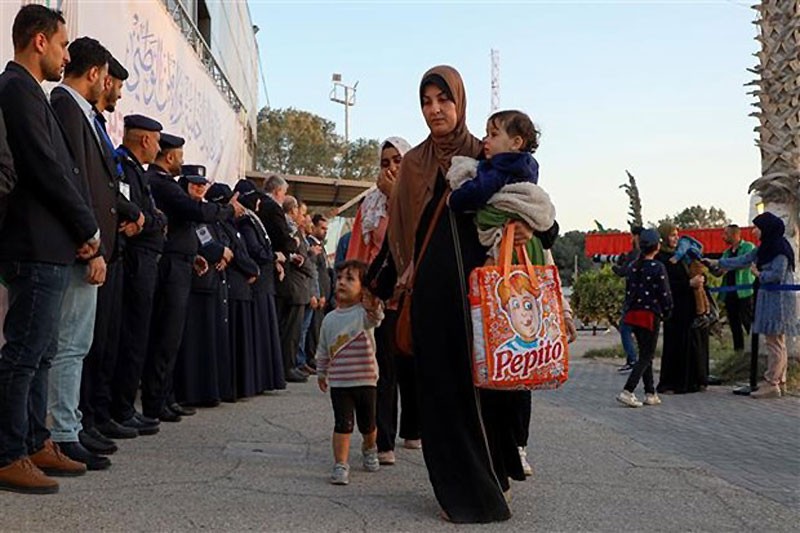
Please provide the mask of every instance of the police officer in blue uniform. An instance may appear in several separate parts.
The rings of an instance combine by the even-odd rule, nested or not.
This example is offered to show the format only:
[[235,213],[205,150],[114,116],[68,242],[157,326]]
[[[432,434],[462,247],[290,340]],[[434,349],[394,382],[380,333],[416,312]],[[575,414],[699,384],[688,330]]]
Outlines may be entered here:
[[183,138],[162,133],[162,145],[167,142],[175,146],[172,154],[162,152],[159,158],[149,169],[151,189],[157,206],[167,215],[169,222],[166,241],[159,266],[159,280],[156,293],[148,355],[142,380],[142,403],[144,415],[164,421],[175,422],[180,421],[182,415],[192,413],[171,400],[174,368],[184,331],[193,267],[198,255],[199,243],[196,227],[198,223],[212,223],[244,215],[244,209],[237,201],[238,194],[227,204],[215,204],[193,199],[174,179],[179,172],[189,183],[208,184],[204,166],[186,165],[181,170]]
[[129,115],[124,118],[125,129],[123,142],[116,152],[122,166],[123,176],[121,187],[122,193],[139,207],[145,218],[141,232],[127,239],[123,256],[124,266],[122,324],[120,335],[118,359],[112,383],[112,420],[98,426],[98,430],[104,435],[111,438],[131,438],[140,435],[151,435],[158,432],[159,420],[146,418],[135,410],[134,403],[146,357],[158,268],[158,259],[162,251],[167,218],[156,206],[151,194],[149,179],[145,174],[144,165],[153,163],[161,150],[160,141],[161,123],[141,115]]

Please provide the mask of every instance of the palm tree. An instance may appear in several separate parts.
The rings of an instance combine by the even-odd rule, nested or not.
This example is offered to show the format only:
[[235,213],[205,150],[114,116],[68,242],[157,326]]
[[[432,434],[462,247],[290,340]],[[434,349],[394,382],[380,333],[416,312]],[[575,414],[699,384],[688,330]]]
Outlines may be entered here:
[[756,38],[761,44],[761,49],[756,55],[759,59],[759,65],[749,70],[760,77],[751,84],[758,87],[752,92],[759,100],[754,106],[759,109],[751,115],[758,117],[760,123],[756,130],[759,134],[758,144],[761,154],[761,177],[751,184],[750,191],[755,191],[761,198],[766,209],[783,217],[787,223],[787,234],[797,249],[800,245],[800,0],[762,0],[759,5],[753,6],[759,15],[755,23],[759,28],[759,34]]
[[[786,234],[795,248],[796,259],[800,248],[800,0],[763,0],[753,8],[759,13],[755,24],[759,27],[759,34],[756,38],[761,44],[761,49],[757,54],[759,65],[750,70],[760,78],[751,83],[757,87],[752,93],[758,97],[757,111],[752,114],[758,118],[760,123],[756,130],[759,134],[758,144],[761,154],[761,177],[751,184],[750,192],[755,191],[761,198],[766,209],[782,217],[787,224]],[[800,351],[800,339],[795,339],[795,347],[788,350],[796,357]]]

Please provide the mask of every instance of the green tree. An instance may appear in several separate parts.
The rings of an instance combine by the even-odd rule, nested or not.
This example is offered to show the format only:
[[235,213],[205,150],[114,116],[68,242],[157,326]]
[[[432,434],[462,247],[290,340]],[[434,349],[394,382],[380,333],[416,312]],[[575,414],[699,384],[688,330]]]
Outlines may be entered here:
[[712,206],[707,209],[697,205],[686,208],[680,212],[673,216],[668,216],[658,221],[657,226],[667,222],[675,225],[680,228],[687,229],[717,228],[724,227],[731,223],[724,210]]
[[257,169],[266,172],[277,172],[283,174],[316,176],[374,181],[378,174],[378,141],[373,139],[358,139],[350,143],[350,149],[346,151],[343,138],[336,133],[334,122],[309,112],[292,108],[282,109],[269,109],[265,107],[261,109],[258,116],[256,162]]
[[373,139],[360,138],[351,142],[348,152],[340,161],[337,170],[337,176],[348,179],[367,181],[375,181],[380,170],[378,152],[380,144],[379,140]]
[[611,325],[617,327],[624,301],[625,287],[625,280],[613,273],[609,264],[600,269],[584,271],[579,274],[575,282],[571,299],[571,304],[573,312],[581,321],[587,323],[594,322]]
[[337,157],[341,152],[341,143],[335,132],[335,123],[308,112],[294,109],[271,109],[263,108],[259,113],[258,117],[256,166],[259,170],[267,172],[271,171],[286,174],[318,176],[330,176],[336,167]]
[[578,261],[578,267],[579,271],[591,270],[594,266],[590,259],[585,256],[585,233],[578,231],[570,231],[559,237],[553,246],[552,252],[555,263],[559,270],[561,280],[563,285],[572,285],[575,272],[575,258],[577,255]]

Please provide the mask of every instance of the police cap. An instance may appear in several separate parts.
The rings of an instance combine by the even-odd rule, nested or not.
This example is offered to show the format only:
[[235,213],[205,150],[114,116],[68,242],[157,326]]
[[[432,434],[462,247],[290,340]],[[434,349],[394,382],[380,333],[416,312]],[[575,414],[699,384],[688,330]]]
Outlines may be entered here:
[[214,183],[208,190],[205,195],[207,201],[217,203],[225,203],[229,202],[233,195],[233,192],[227,184],[221,183]]
[[142,115],[135,114],[131,115],[124,116],[124,125],[125,129],[139,129],[147,131],[159,132],[163,129],[161,124],[158,121]]
[[162,133],[160,139],[159,144],[161,151],[180,148],[186,143],[184,138],[166,133]]
[[206,168],[201,165],[181,165],[181,176],[191,183],[198,184],[205,184],[209,182],[206,176]]

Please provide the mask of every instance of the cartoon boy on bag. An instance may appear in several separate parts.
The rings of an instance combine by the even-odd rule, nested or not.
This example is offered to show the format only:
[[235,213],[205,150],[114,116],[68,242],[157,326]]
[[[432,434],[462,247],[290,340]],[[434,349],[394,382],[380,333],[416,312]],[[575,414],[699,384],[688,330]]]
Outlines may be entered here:
[[540,344],[540,332],[542,324],[542,308],[540,300],[541,292],[538,288],[533,286],[529,277],[522,272],[516,272],[511,275],[507,285],[501,279],[497,287],[497,292],[502,309],[508,320],[515,336],[510,339],[500,346],[499,351],[509,350],[515,353],[519,353],[538,348]]

